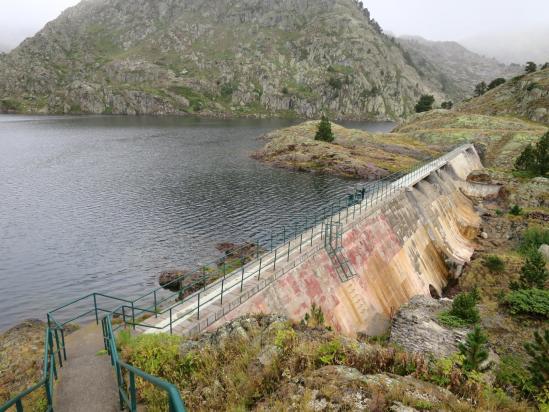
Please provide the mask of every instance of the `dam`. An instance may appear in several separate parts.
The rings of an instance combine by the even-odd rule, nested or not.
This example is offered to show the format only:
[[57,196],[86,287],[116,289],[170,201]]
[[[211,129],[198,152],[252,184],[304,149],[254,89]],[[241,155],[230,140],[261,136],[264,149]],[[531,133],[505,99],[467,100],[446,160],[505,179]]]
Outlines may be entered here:
[[[39,382],[0,407],[1,412],[13,406],[21,411],[24,397],[38,390],[45,390],[48,407],[61,411],[115,410],[115,405],[137,411],[136,376],[165,391],[172,411],[185,412],[185,407],[176,386],[123,362],[119,357],[115,333],[122,328],[132,328],[135,333],[167,333],[191,336],[214,329],[226,322],[245,314],[278,313],[296,321],[302,320],[314,304],[322,309],[327,325],[348,336],[360,334],[377,335],[385,332],[398,308],[417,295],[439,296],[450,279],[460,274],[460,270],[470,259],[474,250],[473,240],[480,228],[480,218],[475,212],[471,198],[497,195],[499,186],[467,182],[467,178],[472,171],[482,169],[482,163],[473,145],[466,144],[441,157],[380,181],[366,184],[344,200],[325,209],[322,213],[289,231],[284,227],[281,241],[271,235],[269,247],[256,245],[255,256],[240,267],[227,270],[223,260],[223,275],[212,282],[204,282],[192,290],[183,291],[182,277],[171,281],[181,289],[166,298],[158,288],[133,300],[99,293],[92,293],[47,313],[43,375]],[[91,316],[96,321],[65,337],[68,324]],[[87,308],[79,315],[74,316],[74,306]],[[98,357],[97,353],[102,347],[110,357]],[[206,281],[206,267],[202,271]]]
[[136,322],[137,328],[146,333],[163,331],[191,336],[216,327],[241,315],[253,313],[281,313],[296,321],[302,320],[313,303],[322,309],[328,325],[338,331],[351,336],[360,332],[370,335],[382,333],[386,330],[394,313],[413,296],[422,294],[440,296],[445,285],[470,258],[474,251],[471,239],[479,231],[480,219],[474,211],[472,201],[464,194],[474,190],[466,179],[470,172],[483,168],[479,156],[472,145],[465,145],[436,160],[377,189],[371,190],[362,198],[324,219],[315,221],[305,231],[291,235],[284,244],[248,263],[238,270],[212,283],[158,314],[158,310],[126,305],[123,315],[148,312],[155,315],[143,322]]

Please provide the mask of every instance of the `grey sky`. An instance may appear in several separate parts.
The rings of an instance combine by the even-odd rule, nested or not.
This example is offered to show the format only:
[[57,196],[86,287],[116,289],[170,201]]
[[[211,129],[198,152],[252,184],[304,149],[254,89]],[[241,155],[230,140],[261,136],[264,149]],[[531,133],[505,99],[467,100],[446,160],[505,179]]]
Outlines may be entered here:
[[[378,21],[385,30],[400,35],[405,34],[418,35],[433,40],[467,40],[485,37],[497,40],[499,34],[513,32],[526,33],[549,27],[549,0],[363,0],[365,6],[369,8],[373,17]],[[79,0],[0,0],[0,47],[4,46],[13,47],[26,37],[35,33],[46,23],[56,17],[67,7],[77,4]],[[540,38],[536,36],[532,41],[537,42]]]

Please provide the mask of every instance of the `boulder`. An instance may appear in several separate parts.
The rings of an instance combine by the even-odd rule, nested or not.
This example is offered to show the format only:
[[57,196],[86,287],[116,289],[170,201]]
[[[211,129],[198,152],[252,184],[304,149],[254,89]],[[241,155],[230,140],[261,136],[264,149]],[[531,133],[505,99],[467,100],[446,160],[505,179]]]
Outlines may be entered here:
[[544,256],[545,260],[549,262],[549,245],[545,244],[543,244],[539,247],[538,251]]
[[443,326],[438,322],[437,315],[444,310],[449,310],[451,306],[451,301],[447,299],[443,299],[437,300],[427,296],[415,296],[410,301],[401,308],[393,320],[390,336],[390,341],[401,346],[407,351],[426,354],[431,354],[436,357],[446,357],[458,351],[458,344],[464,340],[469,330],[465,328],[461,329],[451,329]]

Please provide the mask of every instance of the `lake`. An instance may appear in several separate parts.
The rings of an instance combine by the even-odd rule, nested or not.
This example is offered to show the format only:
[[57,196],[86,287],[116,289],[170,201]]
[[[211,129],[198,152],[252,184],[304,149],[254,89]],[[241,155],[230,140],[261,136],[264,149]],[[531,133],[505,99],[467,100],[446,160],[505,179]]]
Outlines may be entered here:
[[[288,120],[227,120],[168,117],[69,116],[22,116],[0,115],[0,314],[0,331],[29,317],[44,319],[46,311],[82,295],[95,291],[130,298],[156,287],[158,274],[165,269],[192,268],[221,256],[215,247],[217,243],[253,241],[266,235],[272,227],[291,223],[301,216],[312,213],[349,190],[353,182],[335,177],[288,171],[267,166],[250,158],[250,153],[265,144],[258,137],[272,130],[294,124]],[[349,123],[343,125],[374,131],[389,131],[393,123]]]

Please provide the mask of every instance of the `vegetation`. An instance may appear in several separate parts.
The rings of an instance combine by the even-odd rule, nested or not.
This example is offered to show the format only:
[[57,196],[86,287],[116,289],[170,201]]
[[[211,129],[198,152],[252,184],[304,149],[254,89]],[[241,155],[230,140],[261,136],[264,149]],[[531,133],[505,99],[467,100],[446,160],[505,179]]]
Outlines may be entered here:
[[526,255],[525,261],[521,269],[521,273],[518,282],[511,282],[511,288],[515,290],[535,288],[540,289],[544,289],[549,276],[549,272],[546,268],[545,258],[543,256],[537,249],[529,249]]
[[549,319],[549,291],[545,289],[543,290],[533,288],[535,289],[523,289],[510,292],[505,298],[505,302],[508,306],[511,313],[515,315],[518,314],[527,315]]
[[474,91],[474,95],[477,97],[482,95],[485,94],[488,89],[487,84],[483,81],[476,85]]
[[433,95],[422,95],[419,100],[415,107],[416,114],[417,113],[426,112],[432,110],[433,105],[435,100]]
[[491,90],[500,85],[505,83],[507,81],[503,78],[496,78],[488,84],[487,89],[487,90]]
[[328,142],[332,142],[336,139],[335,138],[332,131],[331,124],[327,117],[323,115],[318,125],[317,131],[315,136],[315,140],[318,140]]
[[527,352],[531,357],[531,360],[528,369],[530,371],[533,383],[546,398],[549,393],[549,329],[547,329],[541,333],[537,331],[534,332],[534,341],[525,344],[525,348]]
[[504,262],[499,256],[495,255],[490,255],[484,258],[484,264],[491,272],[496,273],[500,273],[504,271],[505,269],[505,264]]
[[448,110],[452,109],[453,105],[453,102],[451,101],[445,101],[441,103],[441,108],[444,109]]
[[549,244],[549,228],[545,228],[537,226],[533,226],[525,230],[522,234],[519,249],[520,253],[526,254],[532,250],[537,251],[541,245],[545,244]]
[[459,346],[460,353],[464,356],[463,367],[466,371],[479,371],[487,369],[487,366],[481,367],[481,366],[488,358],[488,351],[486,346],[488,339],[486,335],[481,330],[480,326],[476,325],[471,333],[468,334],[465,343],[460,343]]
[[515,170],[527,171],[535,175],[543,176],[549,172],[549,133],[547,131],[533,147],[532,144],[528,144],[517,159],[515,163]]
[[509,213],[514,216],[518,216],[522,214],[523,212],[522,208],[515,204],[510,208]]
[[473,291],[460,293],[454,299],[452,303],[452,308],[448,311],[439,313],[438,320],[445,325],[451,327],[462,327],[476,323],[480,320],[480,315],[476,305],[479,299],[478,291],[474,290]]
[[529,74],[537,71],[537,67],[536,63],[529,61],[528,63],[527,61],[525,68],[525,72]]

